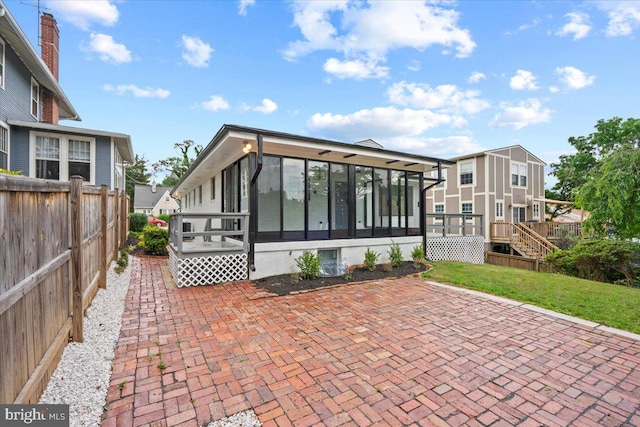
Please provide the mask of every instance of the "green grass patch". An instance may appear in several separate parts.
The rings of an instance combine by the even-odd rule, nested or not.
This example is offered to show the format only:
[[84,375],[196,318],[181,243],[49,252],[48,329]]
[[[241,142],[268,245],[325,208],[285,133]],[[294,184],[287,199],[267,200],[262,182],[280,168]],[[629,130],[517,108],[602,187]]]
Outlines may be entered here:
[[423,277],[437,281],[492,294],[527,303],[602,324],[640,334],[640,289],[586,280],[559,274],[540,273],[487,264],[480,265],[443,261],[433,263],[434,268],[423,274]]

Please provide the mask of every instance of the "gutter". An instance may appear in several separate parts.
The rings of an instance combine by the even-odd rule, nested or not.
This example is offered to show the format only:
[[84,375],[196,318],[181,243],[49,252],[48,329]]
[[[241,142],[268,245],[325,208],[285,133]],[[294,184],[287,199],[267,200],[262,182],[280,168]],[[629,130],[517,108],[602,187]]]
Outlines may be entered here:
[[423,252],[426,258],[427,250],[426,248],[427,244],[426,215],[426,192],[430,189],[436,186],[445,181],[442,176],[442,162],[438,162],[438,176],[435,182],[428,186],[422,189],[422,193],[421,200],[423,208],[423,212],[421,212],[421,224],[423,232],[423,240],[422,244],[423,248]]
[[[257,149],[256,166],[250,182],[251,208],[254,212],[257,205],[257,193],[256,182],[261,172],[263,165],[263,137],[262,133],[257,133]],[[251,271],[256,271],[255,260],[255,242],[257,234],[257,219],[256,215],[251,215],[249,221],[251,225],[251,229],[249,235],[250,242],[249,243],[249,267]]]

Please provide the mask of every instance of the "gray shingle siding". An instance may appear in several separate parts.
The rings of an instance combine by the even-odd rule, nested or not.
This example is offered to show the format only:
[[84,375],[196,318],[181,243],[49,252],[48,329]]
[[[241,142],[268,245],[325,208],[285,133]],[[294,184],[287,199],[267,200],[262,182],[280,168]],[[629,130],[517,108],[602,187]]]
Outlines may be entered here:
[[10,128],[10,164],[9,166],[10,170],[21,170],[23,175],[28,176],[29,174],[29,148],[30,144],[29,139],[29,130],[25,128],[14,127]]
[[31,82],[31,74],[24,64],[16,54],[10,45],[5,40],[5,60],[6,68],[4,90],[0,88],[0,120],[7,121],[7,120],[38,121],[30,114]]
[[107,137],[99,136],[96,139],[96,154],[95,156],[96,160],[95,185],[106,185],[111,186],[111,170],[112,164],[110,160],[111,158],[111,138]]

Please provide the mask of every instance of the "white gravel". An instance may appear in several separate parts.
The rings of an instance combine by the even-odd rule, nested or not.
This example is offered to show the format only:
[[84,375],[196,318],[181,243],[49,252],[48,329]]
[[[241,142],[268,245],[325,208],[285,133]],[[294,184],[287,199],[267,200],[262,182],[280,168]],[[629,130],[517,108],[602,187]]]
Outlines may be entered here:
[[108,390],[115,350],[119,335],[131,271],[132,257],[129,257],[129,266],[119,275],[113,271],[114,261],[107,273],[107,288],[98,290],[84,320],[84,343],[71,342],[65,347],[60,361],[38,403],[70,404],[70,426],[100,426],[101,417],[106,400],[106,395]]
[[[70,405],[70,427],[99,427],[109,385],[115,348],[118,342],[127,291],[132,269],[133,258],[129,256],[129,265],[119,276],[113,269],[115,261],[107,271],[107,288],[98,290],[84,320],[84,343],[68,343],[64,350],[60,361],[39,401],[41,403]],[[249,410],[210,423],[207,427],[258,427],[262,425],[253,411]]]

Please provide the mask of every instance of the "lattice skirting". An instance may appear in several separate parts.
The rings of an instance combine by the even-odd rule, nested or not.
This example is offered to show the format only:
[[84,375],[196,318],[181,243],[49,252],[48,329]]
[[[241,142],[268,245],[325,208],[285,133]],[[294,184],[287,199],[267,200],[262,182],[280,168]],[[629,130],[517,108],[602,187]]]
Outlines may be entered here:
[[452,236],[448,237],[427,238],[427,251],[426,255],[427,259],[434,261],[440,261],[445,260],[458,261],[476,264],[484,264],[484,240],[483,236]]
[[169,250],[169,265],[172,276],[178,287],[183,287],[205,285],[244,280],[248,279],[248,265],[247,254],[243,253],[187,258],[182,259]]

